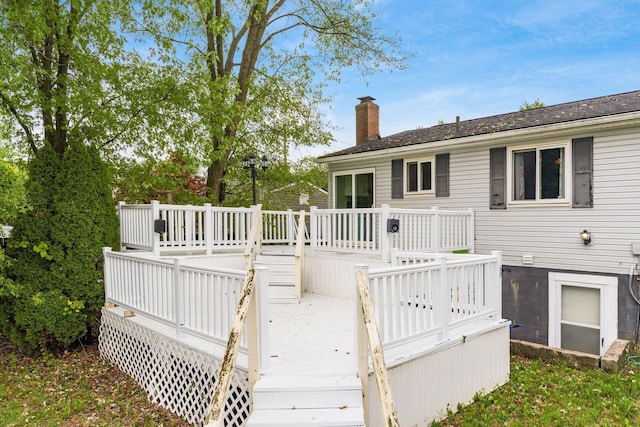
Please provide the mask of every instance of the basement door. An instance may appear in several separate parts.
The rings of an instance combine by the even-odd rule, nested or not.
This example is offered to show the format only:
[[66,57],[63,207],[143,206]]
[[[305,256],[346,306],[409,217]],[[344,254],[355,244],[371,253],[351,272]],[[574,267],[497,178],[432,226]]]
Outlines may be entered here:
[[617,336],[617,299],[618,281],[616,277],[561,273],[549,272],[549,346],[599,355],[604,355]]

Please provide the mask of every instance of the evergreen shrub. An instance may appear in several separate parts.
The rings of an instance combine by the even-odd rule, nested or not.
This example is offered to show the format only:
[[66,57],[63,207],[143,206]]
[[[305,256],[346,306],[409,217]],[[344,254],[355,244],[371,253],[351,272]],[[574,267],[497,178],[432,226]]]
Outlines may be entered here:
[[102,278],[102,246],[118,247],[118,221],[109,185],[109,176],[96,148],[85,146],[79,139],[70,139],[68,148],[61,161],[47,143],[30,162],[27,189],[30,211],[17,217],[8,253],[12,259],[7,275],[13,280],[12,291],[0,291],[0,317],[5,335],[29,353],[61,350],[86,337],[99,318],[104,294]]

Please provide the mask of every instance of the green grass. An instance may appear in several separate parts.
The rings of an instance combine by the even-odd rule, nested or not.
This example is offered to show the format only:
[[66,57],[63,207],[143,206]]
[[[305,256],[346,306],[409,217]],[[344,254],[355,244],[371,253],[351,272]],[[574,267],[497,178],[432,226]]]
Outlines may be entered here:
[[464,407],[458,405],[458,412],[450,415],[442,422],[433,422],[434,426],[640,426],[640,368],[629,363],[618,373],[610,374],[600,370],[577,370],[562,364],[551,364],[536,360],[530,360],[513,356],[511,360],[511,380],[505,385],[486,395],[477,394],[474,398],[474,402]]

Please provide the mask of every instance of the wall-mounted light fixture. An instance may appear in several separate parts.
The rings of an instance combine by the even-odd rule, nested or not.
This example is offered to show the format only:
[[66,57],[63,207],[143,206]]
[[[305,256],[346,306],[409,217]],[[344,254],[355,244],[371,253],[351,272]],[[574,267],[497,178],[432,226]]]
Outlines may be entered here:
[[587,245],[591,243],[591,233],[586,229],[585,229],[580,233],[580,237],[584,244],[585,245]]

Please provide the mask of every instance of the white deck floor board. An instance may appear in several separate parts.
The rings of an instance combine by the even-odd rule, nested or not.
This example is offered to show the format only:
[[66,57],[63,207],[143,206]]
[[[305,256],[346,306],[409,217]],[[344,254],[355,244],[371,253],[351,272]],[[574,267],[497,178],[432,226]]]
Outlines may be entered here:
[[354,326],[355,306],[353,301],[313,294],[303,294],[299,304],[269,304],[269,355],[269,367],[262,372],[266,375],[329,375],[354,373],[356,370],[354,358]]

